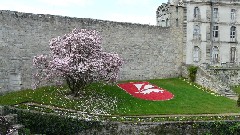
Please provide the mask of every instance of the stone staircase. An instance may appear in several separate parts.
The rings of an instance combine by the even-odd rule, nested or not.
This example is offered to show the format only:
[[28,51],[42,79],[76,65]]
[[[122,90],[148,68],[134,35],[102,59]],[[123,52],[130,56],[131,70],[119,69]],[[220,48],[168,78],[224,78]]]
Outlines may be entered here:
[[238,94],[234,92],[228,87],[224,89],[225,91],[224,92],[225,96],[231,99],[237,100],[238,98]]
[[5,114],[3,106],[0,106],[0,135],[18,135],[18,133],[19,129],[23,128],[23,125],[17,124],[16,125],[17,121],[17,115],[15,114],[7,114],[7,115]]
[[[200,74],[201,78],[207,78],[209,84],[208,85],[208,86],[207,87],[213,90],[217,93],[223,96],[225,96],[231,99],[237,100],[238,98],[238,94],[233,91],[230,87],[230,85],[226,82],[225,82],[220,78],[215,75],[212,70],[208,68],[204,68],[200,66],[198,69],[198,74]],[[204,84],[201,84],[201,79],[198,79],[197,83],[204,86]],[[210,84],[211,82],[211,85],[209,85]]]

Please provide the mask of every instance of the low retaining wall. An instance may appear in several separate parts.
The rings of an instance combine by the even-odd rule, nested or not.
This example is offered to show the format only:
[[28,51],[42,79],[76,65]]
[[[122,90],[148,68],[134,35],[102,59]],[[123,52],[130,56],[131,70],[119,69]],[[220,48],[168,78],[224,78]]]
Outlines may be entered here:
[[[232,99],[237,99],[237,94],[231,90],[230,86],[237,85],[239,85],[240,83],[240,69],[236,68],[209,68],[205,65],[203,66],[199,66],[196,74],[196,78],[195,83],[199,84],[200,85],[213,91],[214,92],[224,96],[226,96]],[[190,65],[184,65],[183,63],[182,70],[182,77],[187,78],[189,78],[188,74],[188,66]]]
[[[17,135],[19,134],[19,129],[20,130],[25,126],[18,124],[17,123],[17,115],[15,114],[10,114],[6,115],[4,111],[4,107],[2,106],[0,106],[0,135]],[[22,132],[20,132],[20,133],[24,133]]]
[[238,114],[231,117],[231,120],[227,120],[201,121],[197,121],[193,120],[189,121],[180,121],[148,122],[139,122],[135,121],[127,122],[122,122],[107,120],[86,120],[78,117],[73,118],[68,116],[50,114],[46,113],[42,113],[34,111],[24,110],[10,108],[5,111],[10,112],[18,114],[18,119],[21,124],[24,124],[26,128],[29,128],[33,134],[64,134],[93,135],[91,134],[100,135],[105,134],[116,135],[114,134],[121,135],[164,135],[168,134],[172,135],[187,134],[191,135],[200,134],[235,134],[240,133],[240,118]]
[[210,75],[210,74],[200,67],[199,66],[196,76],[196,80],[194,81],[198,84],[211,90],[222,95],[225,95],[224,91],[225,91],[226,88],[227,90],[227,86],[222,83],[216,78],[215,77]]
[[210,70],[210,74],[214,75],[215,76],[220,80],[221,80],[221,82],[225,83],[231,86],[238,85],[240,84],[240,68],[211,68]]
[[[199,66],[196,74],[196,78],[195,82],[200,85],[213,91],[220,94],[224,94],[220,91],[222,90],[222,86],[220,85],[223,85],[216,80],[216,79],[203,69],[200,67]],[[182,77],[187,78],[189,78],[189,74],[188,67],[191,65],[187,65],[183,64],[182,69]]]
[[240,131],[240,127],[235,126],[235,125],[239,125],[240,123],[239,121],[221,121],[215,122],[217,121],[203,122],[196,122],[193,121],[189,122],[175,122],[153,123],[119,123],[113,122],[103,123],[99,129],[90,129],[79,133],[79,135],[86,134],[84,135],[89,135],[96,134],[94,135],[108,134],[129,135],[167,135],[165,134],[172,135],[186,135],[186,134],[190,135],[213,134],[230,134],[239,133]]

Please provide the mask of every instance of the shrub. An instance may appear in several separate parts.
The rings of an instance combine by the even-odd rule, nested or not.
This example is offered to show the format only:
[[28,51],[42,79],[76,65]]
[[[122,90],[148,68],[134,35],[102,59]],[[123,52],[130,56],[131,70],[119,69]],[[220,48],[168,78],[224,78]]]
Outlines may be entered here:
[[26,128],[22,128],[18,130],[19,135],[31,135],[30,130],[31,129]]
[[240,95],[238,95],[237,106],[240,107]]
[[189,78],[191,82],[194,82],[196,78],[196,75],[198,67],[196,66],[189,66],[188,69],[189,74]]
[[[96,135],[99,132],[104,131],[104,133],[115,134],[120,134],[122,130],[118,130],[118,126],[121,126],[121,124],[109,122],[104,123],[96,121],[86,121],[75,118],[50,114],[45,114],[38,112],[28,111],[12,108],[6,108],[7,112],[18,114],[18,120],[28,129],[24,129],[24,135],[30,133],[29,128],[32,134],[36,134],[59,135],[70,135],[80,133],[86,133],[91,134],[93,130]],[[140,127],[138,133],[145,130],[147,132],[151,134],[160,134],[158,133],[167,134],[180,134],[178,133],[187,134],[217,134],[221,135],[240,134],[240,122],[235,120],[231,121],[232,120],[220,121],[215,120],[209,121],[194,121],[193,119],[189,121],[175,122],[164,122],[155,126],[150,127],[145,129]],[[133,134],[135,130],[129,130],[128,134]],[[132,124],[127,122],[126,125]],[[142,125],[140,123],[139,127]],[[137,119],[139,118],[134,117]]]
[[20,132],[25,132],[25,134],[31,132],[31,134],[37,134],[58,135],[70,135],[75,134],[87,129],[92,128],[101,127],[100,122],[92,121],[87,121],[76,118],[69,117],[65,115],[61,116],[54,114],[48,114],[40,112],[23,110],[19,109],[12,108],[6,107],[5,110],[6,112],[11,113],[17,114],[17,118],[19,123],[20,123],[27,129]]
[[7,131],[10,127],[10,123],[2,116],[0,116],[0,135],[5,134],[7,134]]

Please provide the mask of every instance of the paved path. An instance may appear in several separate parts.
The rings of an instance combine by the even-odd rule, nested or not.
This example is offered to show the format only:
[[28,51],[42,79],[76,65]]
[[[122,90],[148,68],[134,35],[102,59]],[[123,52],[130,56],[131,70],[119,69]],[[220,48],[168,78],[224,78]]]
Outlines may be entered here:
[[229,98],[236,101],[238,100],[238,96],[233,96],[235,97],[227,97]]

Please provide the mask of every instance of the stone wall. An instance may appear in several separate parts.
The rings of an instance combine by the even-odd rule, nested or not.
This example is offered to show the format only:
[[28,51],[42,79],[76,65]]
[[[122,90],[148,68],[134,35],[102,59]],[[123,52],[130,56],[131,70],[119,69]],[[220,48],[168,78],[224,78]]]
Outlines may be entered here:
[[0,135],[6,134],[9,135],[18,135],[19,132],[17,132],[25,126],[18,124],[17,123],[17,115],[15,114],[5,114],[4,109],[4,107],[2,106],[0,106]]
[[220,80],[219,80],[214,76],[210,74],[205,70],[201,67],[198,67],[198,70],[196,76],[196,83],[215,92],[225,96],[224,92],[227,88],[227,86],[221,83]]
[[[216,134],[229,134],[229,129],[231,134],[237,133],[238,130],[239,132],[239,127],[235,127],[233,126],[239,124],[239,121],[190,121],[182,122],[176,121],[178,122],[150,122],[148,123],[144,122],[140,123],[120,122],[103,122],[101,126],[92,128],[88,130],[78,133],[78,135],[93,135],[91,134],[100,135],[104,134],[125,135],[195,135]],[[232,127],[232,131],[231,133],[231,129]]]
[[[196,74],[196,78],[195,83],[196,83],[210,90],[223,96],[225,96],[231,99],[238,100],[237,95],[233,90],[232,91],[230,86],[239,85],[240,81],[240,69],[236,68],[210,68],[205,64],[201,64],[203,65],[199,66]],[[187,65],[183,64],[182,67],[181,72],[182,70],[182,77],[187,78],[189,78],[188,68],[189,65]]]
[[124,59],[124,65],[121,70],[120,77],[121,80],[160,78],[176,77],[180,75],[179,67],[180,67],[182,60],[182,38],[181,29],[178,30],[169,28],[163,28],[155,26],[136,24],[115,22],[99,20],[83,18],[74,18],[59,16],[25,13],[9,11],[0,11],[0,93],[8,91],[30,88],[32,84],[32,71],[33,73],[32,62],[33,56],[43,54],[47,54],[49,51],[48,45],[51,38],[63,35],[70,32],[75,28],[95,29],[99,31],[103,39],[102,44],[104,49],[109,52],[116,52]]
[[240,83],[240,69],[238,68],[211,68],[205,69],[201,67],[199,67],[197,75],[197,79],[196,82],[201,85],[210,89],[222,95],[232,99],[237,100],[238,98],[237,94],[231,89],[231,86],[239,85]]
[[234,67],[236,68],[211,68],[210,70],[210,74],[214,75],[215,76],[223,83],[228,85],[231,86],[239,85],[240,83],[240,68],[238,67]]

